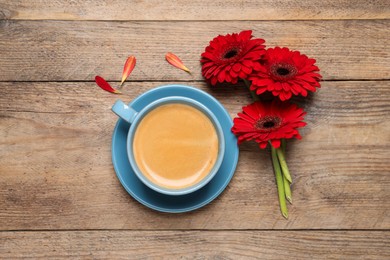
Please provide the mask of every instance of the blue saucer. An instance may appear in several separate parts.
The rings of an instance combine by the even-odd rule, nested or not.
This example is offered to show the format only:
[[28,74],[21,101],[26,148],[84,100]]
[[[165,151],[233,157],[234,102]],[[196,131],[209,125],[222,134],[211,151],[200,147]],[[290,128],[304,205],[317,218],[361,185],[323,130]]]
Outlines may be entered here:
[[125,189],[132,197],[142,204],[152,209],[163,212],[174,213],[179,213],[191,211],[199,208],[205,206],[221,194],[228,184],[233,176],[237,165],[239,151],[237,144],[237,140],[230,130],[233,124],[230,116],[221,104],[213,97],[205,92],[193,87],[178,85],[169,85],[153,89],[141,95],[131,102],[131,106],[138,111],[150,103],[158,99],[169,96],[179,96],[188,97],[196,100],[210,109],[216,116],[223,129],[225,137],[225,145],[226,149],[222,164],[219,170],[213,179],[205,186],[201,189],[193,193],[180,196],[171,196],[158,193],[144,185],[137,177],[133,171],[128,160],[126,146],[126,140],[130,124],[119,118],[114,130],[112,141],[112,158],[115,171],[118,178]]

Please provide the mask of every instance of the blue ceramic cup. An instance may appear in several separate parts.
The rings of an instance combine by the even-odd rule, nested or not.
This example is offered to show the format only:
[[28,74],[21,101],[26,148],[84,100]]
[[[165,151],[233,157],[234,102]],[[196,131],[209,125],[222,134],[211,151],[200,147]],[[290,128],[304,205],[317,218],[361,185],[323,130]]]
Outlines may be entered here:
[[[191,193],[203,187],[214,177],[221,165],[224,156],[225,148],[225,144],[224,135],[220,123],[213,113],[205,106],[196,100],[190,98],[178,96],[172,96],[168,97],[162,98],[151,103],[138,112],[120,100],[117,100],[113,106],[112,111],[124,120],[130,124],[130,126],[127,138],[127,153],[130,164],[138,178],[148,187],[160,193],[168,195],[182,195]],[[218,154],[214,165],[209,172],[203,179],[192,186],[180,189],[171,189],[157,185],[149,180],[141,171],[137,165],[134,155],[133,146],[134,136],[138,126],[145,116],[151,111],[162,105],[169,104],[174,104],[177,103],[191,106],[202,112],[212,123],[216,131],[218,139]]]

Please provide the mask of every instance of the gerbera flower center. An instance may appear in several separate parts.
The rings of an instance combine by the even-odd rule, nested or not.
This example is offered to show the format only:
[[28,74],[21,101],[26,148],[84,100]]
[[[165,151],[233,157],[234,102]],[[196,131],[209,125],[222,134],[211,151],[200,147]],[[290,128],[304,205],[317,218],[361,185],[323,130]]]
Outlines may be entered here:
[[279,75],[284,76],[289,74],[290,72],[288,69],[284,68],[278,68],[276,71]]
[[233,58],[234,57],[238,54],[238,50],[234,49],[230,50],[224,54],[224,58],[227,59]]
[[292,64],[286,63],[277,63],[270,66],[270,73],[274,79],[278,80],[282,80],[282,81],[291,79],[292,78],[296,75],[298,71],[296,67]]
[[254,128],[259,129],[257,130],[267,131],[280,127],[282,121],[281,118],[280,118],[276,116],[264,116],[266,117],[262,117],[255,122],[254,127]]
[[266,121],[268,122],[264,122],[262,126],[265,128],[271,128],[275,126],[275,123],[272,121]]

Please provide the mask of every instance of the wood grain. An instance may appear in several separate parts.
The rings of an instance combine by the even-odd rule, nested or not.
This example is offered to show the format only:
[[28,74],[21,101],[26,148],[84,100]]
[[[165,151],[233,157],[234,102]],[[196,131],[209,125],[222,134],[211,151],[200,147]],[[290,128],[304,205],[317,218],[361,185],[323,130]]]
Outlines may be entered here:
[[29,258],[40,259],[53,258],[58,259],[71,258],[94,259],[152,259],[286,259],[384,259],[390,258],[390,248],[388,244],[390,237],[390,232],[360,231],[343,231],[339,232],[319,231],[305,231],[301,232],[285,231],[239,231],[235,232],[219,231],[185,231],[181,232],[169,231],[112,231],[54,232],[0,232],[0,254],[4,259]]
[[[309,97],[306,101],[294,99],[309,112],[306,118],[308,125],[302,132],[304,141],[289,143],[287,161],[295,180],[293,187],[294,205],[290,207],[290,219],[286,222],[279,213],[275,184],[268,151],[260,151],[253,142],[242,145],[239,163],[235,176],[225,192],[211,204],[195,212],[176,215],[155,212],[139,204],[127,194],[118,181],[112,167],[110,149],[112,132],[116,118],[108,109],[118,97],[128,102],[139,94],[165,82],[126,82],[125,95],[119,96],[104,92],[90,82],[56,83],[0,83],[0,169],[2,181],[0,185],[0,230],[74,229],[276,229],[390,229],[390,205],[386,202],[390,199],[389,150],[390,137],[389,108],[390,90],[388,81],[378,82],[360,82],[324,82],[319,92]],[[233,116],[251,99],[243,86],[210,89],[202,82],[191,82],[197,87],[207,91],[217,97]]]
[[102,1],[80,0],[71,2],[55,0],[49,2],[42,0],[29,1],[25,0],[14,1],[0,0],[0,19],[26,19],[31,20],[42,19],[77,20],[303,20],[326,19],[383,19],[390,18],[390,10],[387,0],[368,1],[364,0],[312,0],[295,1],[291,0],[276,0],[272,1],[264,0],[248,0],[244,1],[226,0],[203,1],[199,0],[175,0],[163,3],[157,0],[137,1],[116,0],[112,1],[106,0]]
[[[113,22],[91,21],[10,21],[2,20],[0,24],[0,81],[91,81],[98,74],[109,80],[120,80],[124,62],[128,55],[136,55],[138,63],[129,80],[136,81],[144,80],[167,81],[181,80],[186,81],[201,80],[199,57],[210,40],[217,35],[252,28],[255,36],[265,38],[269,47],[279,45],[297,49],[311,57],[316,58],[325,80],[368,79],[390,79],[390,55],[386,47],[390,44],[388,33],[390,20],[379,20],[361,21],[357,20],[337,21],[233,21],[211,22]],[[167,51],[176,53],[193,72],[192,76],[169,65],[164,58]]]
[[[389,47],[390,7],[387,0],[300,0],[225,0],[205,1],[197,0],[163,1],[151,0],[53,1],[0,0],[0,259],[48,258],[117,259],[333,259],[390,259],[390,188],[390,62]],[[301,131],[304,140],[289,142],[287,160],[294,178],[293,191],[294,205],[289,205],[290,219],[285,221],[280,215],[275,184],[268,150],[260,151],[254,142],[241,145],[239,163],[234,178],[222,195],[205,207],[194,212],[182,214],[166,214],[153,211],[139,204],[124,190],[115,175],[111,160],[111,134],[117,119],[109,110],[117,97],[129,102],[140,94],[157,86],[171,83],[188,84],[207,91],[220,100],[233,117],[251,98],[243,86],[208,88],[200,73],[199,57],[210,40],[217,35],[253,29],[255,36],[267,39],[267,47],[278,45],[297,49],[316,59],[325,81],[319,91],[305,99],[292,99],[308,112],[305,121],[309,124]],[[137,56],[137,65],[124,89],[124,95],[118,96],[104,92],[93,84],[94,75],[100,75],[118,85],[123,64],[128,55]],[[193,72],[189,75],[168,65],[163,57],[167,51],[176,53]]]

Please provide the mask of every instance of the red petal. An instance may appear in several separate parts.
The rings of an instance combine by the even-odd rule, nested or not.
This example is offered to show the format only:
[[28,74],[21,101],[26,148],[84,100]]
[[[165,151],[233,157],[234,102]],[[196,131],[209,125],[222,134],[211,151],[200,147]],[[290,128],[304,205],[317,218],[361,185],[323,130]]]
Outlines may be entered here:
[[260,141],[259,146],[261,149],[265,149],[267,146],[267,142],[261,142]]
[[230,75],[234,78],[237,78],[238,77],[238,73],[237,73],[232,69],[233,70],[229,70]]
[[309,83],[304,81],[300,81],[302,82],[299,82],[301,86],[310,91],[315,92],[316,90],[316,88]]
[[285,99],[287,100],[291,98],[292,97],[292,93],[290,92],[284,92],[285,94]]
[[169,63],[175,67],[176,67],[189,73],[190,73],[190,71],[176,55],[172,53],[168,52],[166,55],[166,59]]
[[278,90],[279,91],[283,89],[281,83],[279,82],[275,82],[274,85],[275,90]]
[[136,64],[136,58],[133,56],[129,56],[125,63],[122,75],[121,85],[123,84],[125,80],[126,80],[133,70]]
[[242,61],[243,65],[244,65],[248,67],[253,67],[253,63],[252,60],[246,60]]
[[108,91],[108,92],[117,94],[121,93],[120,91],[115,89],[112,87],[111,86],[106,80],[99,76],[96,76],[95,79],[96,84],[101,88],[106,91]]
[[241,65],[238,63],[237,63],[233,65],[232,69],[236,72],[238,72],[236,73],[240,72],[241,68]]
[[288,92],[289,90],[290,92],[290,88],[288,84],[284,82],[281,83],[281,84],[284,91]]
[[240,32],[238,36],[243,39],[248,40],[252,37],[252,32],[251,30],[248,30]]
[[202,53],[201,56],[208,59],[212,61],[214,61],[215,57],[214,55],[209,52],[204,52],[206,53]]
[[265,88],[257,88],[256,90],[256,94],[259,95],[267,91],[267,89]]
[[244,66],[243,64],[241,68],[244,73],[249,74],[252,72],[252,68]]
[[239,72],[239,76],[242,80],[243,79],[247,78],[248,74],[247,74],[242,71]]
[[212,77],[211,80],[211,85],[216,85],[216,84],[218,81],[217,77]]
[[226,72],[223,70],[221,71],[220,72],[217,77],[218,77],[218,81],[221,83],[225,81],[225,76]]
[[254,81],[255,84],[261,86],[266,86],[273,83],[274,82],[270,79],[266,78],[267,79],[258,79]]
[[225,77],[226,82],[231,82],[232,80],[232,78],[228,72],[227,74],[226,72]]

